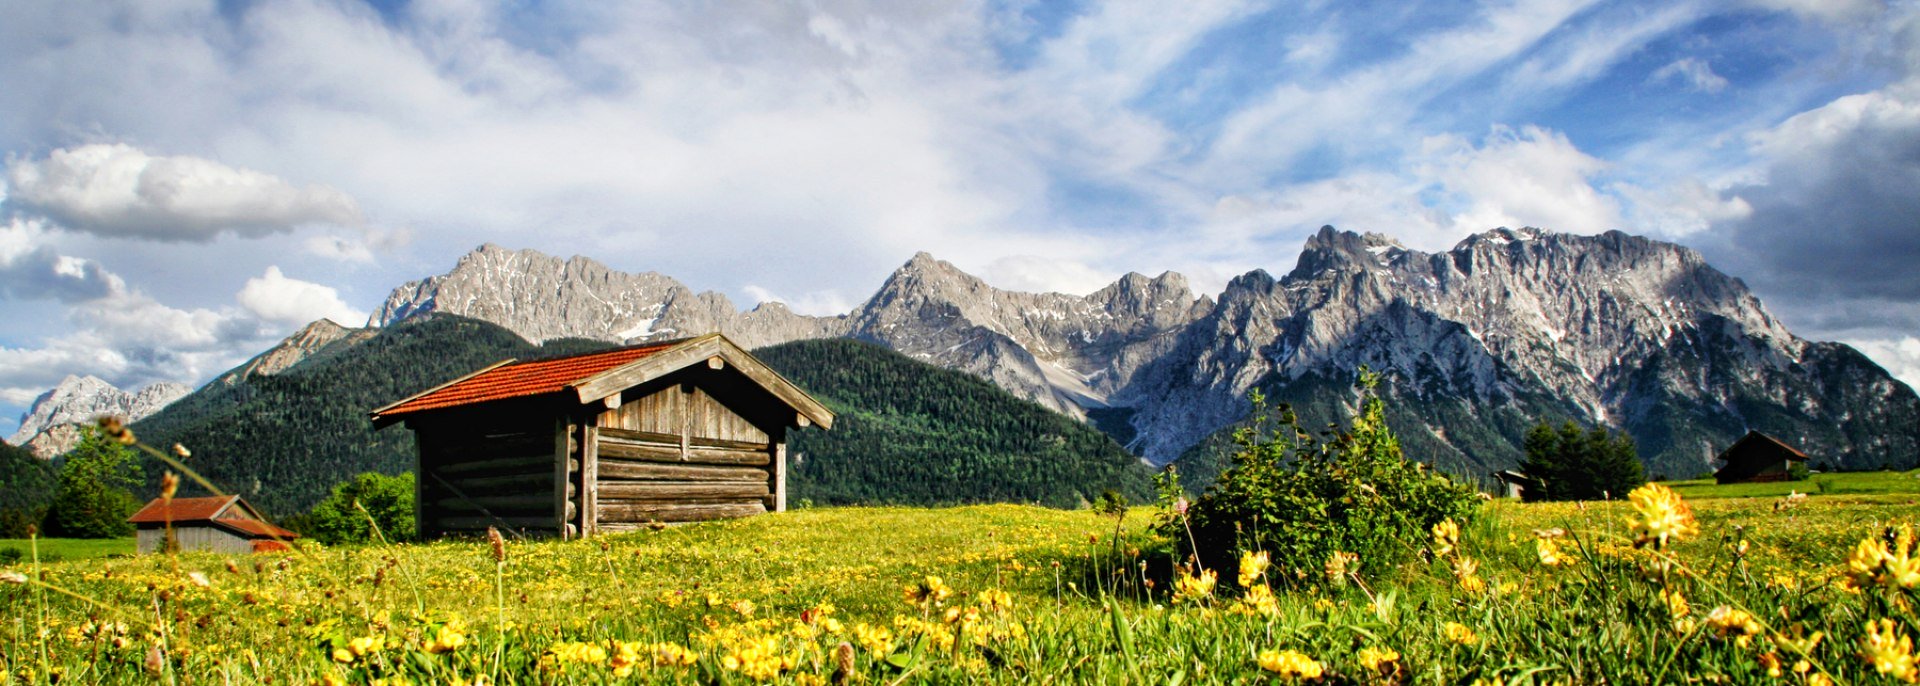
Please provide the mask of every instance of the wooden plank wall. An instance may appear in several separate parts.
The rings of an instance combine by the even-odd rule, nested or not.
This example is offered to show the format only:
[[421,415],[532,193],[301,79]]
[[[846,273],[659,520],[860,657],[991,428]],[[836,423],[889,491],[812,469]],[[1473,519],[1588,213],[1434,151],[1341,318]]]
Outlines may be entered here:
[[591,529],[604,532],[634,530],[653,522],[669,523],[750,516],[778,508],[775,460],[777,447],[764,432],[694,385],[671,386],[601,414],[593,435],[595,476],[586,498],[597,518]]
[[[418,433],[420,455],[420,528],[425,537],[483,534],[489,526],[517,530],[524,534],[549,535],[561,532],[555,516],[570,520],[575,513],[567,498],[556,498],[555,430],[532,427],[500,427],[490,431],[461,431],[457,425],[438,430],[425,430]],[[556,511],[556,501],[567,504],[565,510]],[[577,460],[568,460],[568,469],[577,468]],[[574,491],[570,484],[564,493],[570,497]]]

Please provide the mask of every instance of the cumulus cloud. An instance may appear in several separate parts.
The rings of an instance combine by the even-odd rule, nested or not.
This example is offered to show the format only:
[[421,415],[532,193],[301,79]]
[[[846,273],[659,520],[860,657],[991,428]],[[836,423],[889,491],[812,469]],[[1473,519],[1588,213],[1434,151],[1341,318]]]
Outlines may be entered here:
[[368,313],[353,308],[340,298],[338,291],[334,288],[285,276],[278,266],[269,266],[263,276],[249,279],[236,296],[239,303],[249,312],[267,322],[286,325],[301,325],[324,318],[349,327],[363,326],[368,318]]
[[1710,93],[1716,93],[1725,89],[1730,83],[1727,79],[1714,72],[1709,64],[1696,58],[1686,57],[1672,62],[1655,71],[1649,79],[1654,82],[1678,81],[1695,91]]
[[986,281],[999,288],[1018,291],[1044,293],[1052,292],[1079,295],[1089,294],[1114,282],[1117,276],[1078,261],[1033,255],[1017,255],[997,259],[986,265],[980,276]]
[[1845,341],[1884,367],[1895,377],[1916,389],[1920,389],[1920,339],[1912,336],[1903,336],[1895,338],[1875,339],[1860,339]]
[[1533,126],[1515,129],[1499,125],[1477,146],[1458,136],[1442,135],[1425,140],[1422,153],[1426,160],[1418,174],[1443,192],[1450,202],[1439,203],[1441,207],[1453,206],[1451,223],[1459,236],[1497,227],[1536,226],[1565,232],[1594,234],[1617,228],[1622,224],[1618,201],[1596,188],[1591,179],[1608,167],[1606,162],[1580,151],[1564,134]]
[[[1912,302],[1920,299],[1920,270],[1915,270],[1914,258],[1920,251],[1920,196],[1912,191],[1920,186],[1920,96],[1906,88],[1896,88],[1844,97],[1794,117],[1754,136],[1752,148],[1766,163],[1765,182],[1730,188],[1728,193],[1751,205],[1748,216],[1718,225],[1711,241],[1702,244],[1712,257],[1725,259],[1735,271],[1760,285],[1789,310],[1821,318],[1830,331],[1887,322],[1885,312],[1872,307],[1836,308],[1835,300]],[[1850,313],[1854,321],[1835,321],[1834,313]]]
[[100,298],[124,289],[124,282],[95,261],[61,254],[45,242],[48,231],[41,221],[15,218],[0,228],[0,299],[35,299],[48,298],[66,302],[78,302]]
[[52,151],[45,159],[15,158],[7,164],[8,208],[45,217],[67,229],[106,236],[168,241],[208,241],[225,232],[254,236],[287,231],[305,224],[359,225],[363,218],[355,200],[336,190],[320,185],[298,186],[269,174],[190,156],[155,156],[125,144],[94,144]]

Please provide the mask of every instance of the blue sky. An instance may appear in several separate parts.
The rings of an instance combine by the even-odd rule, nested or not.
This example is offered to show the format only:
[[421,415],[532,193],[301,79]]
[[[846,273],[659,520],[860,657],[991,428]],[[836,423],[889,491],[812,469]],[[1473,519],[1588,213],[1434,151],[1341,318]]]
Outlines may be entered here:
[[1127,272],[1181,271],[1205,292],[1250,269],[1289,270],[1305,236],[1322,225],[1394,235],[1411,247],[1442,251],[1470,233],[1523,224],[1582,234],[1617,229],[1687,244],[1750,285],[1801,336],[1852,343],[1910,382],[1920,381],[1920,193],[1920,5],[1866,0],[1377,2],[946,2],[669,3],[260,0],[14,3],[0,7],[0,358],[0,414],[12,415],[66,374],[91,373],[128,388],[163,379],[198,384],[320,316],[358,325],[400,283],[444,271],[481,242],[589,256],[626,271],[658,271],[749,305],[774,298],[813,314],[846,311],[917,250],[927,250],[1008,289],[1088,292]]

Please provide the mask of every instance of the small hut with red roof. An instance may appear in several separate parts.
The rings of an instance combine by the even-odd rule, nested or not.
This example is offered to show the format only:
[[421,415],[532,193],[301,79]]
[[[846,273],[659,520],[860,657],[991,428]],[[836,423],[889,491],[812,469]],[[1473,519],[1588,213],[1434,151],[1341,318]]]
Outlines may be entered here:
[[297,533],[273,525],[237,495],[153,500],[127,520],[137,528],[137,553],[164,552],[167,547],[167,538],[170,532],[180,552],[205,551],[229,553],[265,552],[287,550],[287,542],[300,537]]
[[371,412],[376,428],[402,422],[416,434],[416,522],[421,538],[483,533],[488,527],[570,537],[638,529],[649,524],[740,517],[786,509],[786,430],[816,425],[829,429],[835,416],[819,402],[723,336],[711,335],[542,360],[505,361]]

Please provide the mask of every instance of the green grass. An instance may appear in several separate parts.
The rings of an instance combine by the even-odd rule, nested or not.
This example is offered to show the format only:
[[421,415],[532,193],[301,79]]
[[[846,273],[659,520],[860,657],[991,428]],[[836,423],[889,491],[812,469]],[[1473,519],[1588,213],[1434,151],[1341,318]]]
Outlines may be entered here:
[[1668,482],[1663,483],[1688,498],[1777,498],[1786,496],[1792,492],[1829,495],[1854,494],[1909,494],[1920,495],[1920,470],[1904,472],[1881,471],[1875,472],[1846,472],[1815,474],[1803,481],[1728,484],[1720,485],[1710,478]]
[[[1693,603],[1678,629],[1644,572],[1653,556],[1627,539],[1627,503],[1492,504],[1464,529],[1463,547],[1489,590],[1463,588],[1447,561],[1361,564],[1363,585],[1280,592],[1270,612],[1250,610],[1225,574],[1213,598],[1178,604],[1167,596],[1168,541],[1144,531],[1149,509],[1130,511],[1116,542],[1114,520],[1088,512],[1005,505],[952,508],[821,508],[573,542],[510,541],[498,567],[483,541],[347,548],[264,556],[187,555],[73,560],[45,566],[47,585],[0,583],[0,683],[43,683],[42,665],[59,670],[63,683],[239,682],[306,683],[335,677],[354,684],[401,674],[425,683],[448,683],[487,674],[497,683],[611,683],[624,666],[633,678],[676,683],[819,683],[835,672],[835,646],[847,641],[857,683],[1263,683],[1273,680],[1258,664],[1263,651],[1297,651],[1322,665],[1326,684],[1367,683],[1803,683],[1804,679],[1769,680],[1757,661],[1767,650],[1797,659],[1772,636],[1798,622],[1827,636],[1810,654],[1809,667],[1847,683],[1889,683],[1858,657],[1865,617],[1917,619],[1889,599],[1920,600],[1910,591],[1848,593],[1833,583],[1854,543],[1920,514],[1899,496],[1821,496],[1779,512],[1768,498],[1710,498],[1692,502],[1702,532],[1668,548],[1677,565],[1664,584]],[[1708,620],[1722,605],[1751,611],[1759,631],[1741,644]],[[1558,541],[1570,567],[1542,567],[1531,531],[1555,527],[1572,532]],[[953,592],[936,607],[911,605],[906,590],[931,576]],[[691,667],[652,665],[663,642],[694,651]],[[1392,648],[1400,657],[1378,672],[1361,663],[1361,648]],[[984,607],[991,590],[1008,594],[1011,612]],[[1469,643],[1450,638],[1450,623],[1476,635]],[[1296,570],[1273,570],[1267,578],[1283,582]],[[641,663],[623,664],[622,647]]]
[[[135,538],[99,539],[80,539],[42,538],[37,541],[40,558],[44,561],[78,560],[106,557],[116,555],[132,555],[135,551]],[[23,561],[31,559],[33,542],[26,539],[0,539],[0,560],[11,558],[13,554],[5,551],[18,550]]]

